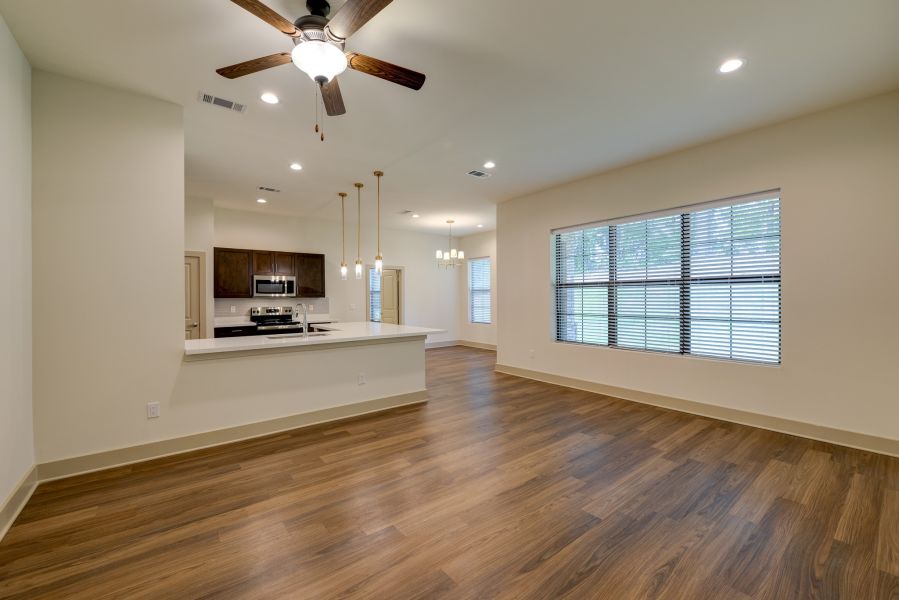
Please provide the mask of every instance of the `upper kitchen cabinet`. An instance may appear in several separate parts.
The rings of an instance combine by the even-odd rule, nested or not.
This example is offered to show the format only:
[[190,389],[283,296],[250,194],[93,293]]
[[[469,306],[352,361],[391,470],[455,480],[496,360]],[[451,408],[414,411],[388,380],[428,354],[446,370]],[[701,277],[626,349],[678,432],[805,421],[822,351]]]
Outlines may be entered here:
[[296,276],[295,254],[291,253],[267,251],[253,251],[253,275],[271,275]]
[[297,287],[297,293],[298,297],[312,298],[325,297],[325,256],[321,254],[314,254],[302,253],[296,255]]
[[220,248],[214,248],[214,298],[247,298],[252,297],[252,285],[253,251],[247,250]]
[[314,298],[325,297],[325,256],[321,254],[302,253],[300,254],[262,250],[250,250],[227,248],[214,248],[214,297],[219,298],[253,298],[253,276],[283,276],[296,277],[297,297]]

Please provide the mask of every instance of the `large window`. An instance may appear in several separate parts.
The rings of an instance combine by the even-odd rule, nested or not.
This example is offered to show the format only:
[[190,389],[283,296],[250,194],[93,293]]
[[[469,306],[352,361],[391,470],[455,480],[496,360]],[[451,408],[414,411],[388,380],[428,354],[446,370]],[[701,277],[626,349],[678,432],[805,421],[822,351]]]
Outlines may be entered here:
[[490,324],[492,320],[491,307],[491,259],[487,257],[473,259],[468,262],[469,270],[468,274],[469,290],[469,322],[474,323]]
[[749,197],[553,231],[555,318],[555,338],[560,341],[768,363],[781,363],[780,199],[777,191]]

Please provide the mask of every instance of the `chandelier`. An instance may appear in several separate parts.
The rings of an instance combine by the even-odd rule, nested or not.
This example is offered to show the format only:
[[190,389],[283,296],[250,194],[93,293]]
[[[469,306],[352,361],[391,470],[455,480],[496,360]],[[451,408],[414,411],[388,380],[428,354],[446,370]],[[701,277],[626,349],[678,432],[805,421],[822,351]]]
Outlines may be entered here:
[[464,252],[453,247],[452,228],[454,220],[446,220],[449,227],[449,231],[448,244],[449,250],[437,249],[435,255],[438,267],[448,268],[452,268],[463,265],[464,260]]

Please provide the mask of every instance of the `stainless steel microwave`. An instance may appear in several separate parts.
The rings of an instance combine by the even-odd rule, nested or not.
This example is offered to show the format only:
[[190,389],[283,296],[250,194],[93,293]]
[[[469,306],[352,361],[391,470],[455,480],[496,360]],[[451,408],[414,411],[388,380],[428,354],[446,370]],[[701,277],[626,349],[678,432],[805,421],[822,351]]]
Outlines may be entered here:
[[253,276],[253,297],[296,297],[296,278],[292,276],[282,276],[273,275],[269,276]]

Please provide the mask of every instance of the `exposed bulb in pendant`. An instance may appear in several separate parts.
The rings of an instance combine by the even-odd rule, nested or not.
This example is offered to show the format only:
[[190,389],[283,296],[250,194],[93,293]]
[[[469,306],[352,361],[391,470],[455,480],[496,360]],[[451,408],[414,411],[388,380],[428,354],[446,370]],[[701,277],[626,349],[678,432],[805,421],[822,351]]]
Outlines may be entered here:
[[381,255],[378,255],[375,260],[375,270],[379,275],[382,274],[383,270],[383,261]]
[[355,264],[355,278],[358,279],[362,279],[363,268],[363,264],[361,260],[357,260]]
[[346,281],[348,276],[348,267],[346,263],[342,262],[340,266],[340,272],[341,280],[342,280]]

